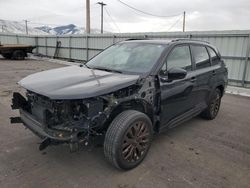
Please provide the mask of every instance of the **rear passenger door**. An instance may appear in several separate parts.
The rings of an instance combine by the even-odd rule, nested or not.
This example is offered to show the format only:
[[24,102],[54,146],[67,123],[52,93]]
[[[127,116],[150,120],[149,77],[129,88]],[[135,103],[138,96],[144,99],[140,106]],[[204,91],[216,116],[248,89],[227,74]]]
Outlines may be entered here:
[[196,45],[191,45],[191,47],[192,55],[195,66],[195,74],[197,87],[195,91],[194,90],[196,98],[195,103],[196,106],[200,106],[201,108],[205,108],[207,104],[207,100],[213,85],[214,80],[214,71],[211,65],[210,57],[207,49],[206,46],[201,45],[197,45],[195,44]]

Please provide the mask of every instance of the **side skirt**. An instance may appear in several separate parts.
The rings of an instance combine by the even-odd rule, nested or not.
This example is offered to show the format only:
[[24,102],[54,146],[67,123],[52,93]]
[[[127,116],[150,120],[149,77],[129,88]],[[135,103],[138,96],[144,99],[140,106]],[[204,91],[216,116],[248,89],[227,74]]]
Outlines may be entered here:
[[205,109],[206,109],[207,105],[205,103],[200,105],[199,105],[184,113],[178,116],[171,120],[166,124],[160,127],[159,132],[159,133],[163,132],[167,130],[175,127],[198,115]]

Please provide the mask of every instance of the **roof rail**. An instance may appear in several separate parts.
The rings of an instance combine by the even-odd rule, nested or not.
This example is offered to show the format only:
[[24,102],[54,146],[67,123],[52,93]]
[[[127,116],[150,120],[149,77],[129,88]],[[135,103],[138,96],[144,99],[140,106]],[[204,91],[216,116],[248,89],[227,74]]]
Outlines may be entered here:
[[128,41],[139,40],[151,40],[147,38],[129,38],[131,39],[127,39],[124,41]]
[[149,40],[151,39],[147,37],[149,36],[145,35],[137,38],[130,38],[125,40],[125,41],[138,40]]
[[173,39],[172,42],[181,41],[185,41],[186,40],[191,41],[204,42],[208,44],[211,44],[207,41],[200,40],[196,39],[184,38],[180,38],[176,39]]
[[129,41],[138,40],[149,40],[145,38],[128,38],[130,39],[126,39],[125,41]]

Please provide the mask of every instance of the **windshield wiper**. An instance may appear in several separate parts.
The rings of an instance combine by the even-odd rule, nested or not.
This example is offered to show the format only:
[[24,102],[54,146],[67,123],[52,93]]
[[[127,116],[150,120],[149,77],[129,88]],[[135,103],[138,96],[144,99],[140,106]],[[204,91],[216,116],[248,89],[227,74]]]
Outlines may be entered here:
[[104,71],[118,73],[122,73],[122,71],[111,69],[109,69],[101,67],[92,67],[91,69],[101,70]]

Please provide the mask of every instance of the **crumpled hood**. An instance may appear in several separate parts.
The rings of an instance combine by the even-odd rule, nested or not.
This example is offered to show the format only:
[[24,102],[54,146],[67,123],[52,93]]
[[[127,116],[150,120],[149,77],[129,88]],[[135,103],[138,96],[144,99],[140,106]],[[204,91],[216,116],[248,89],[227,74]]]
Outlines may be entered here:
[[105,94],[124,88],[136,83],[140,75],[129,75],[107,72],[105,71],[95,70],[77,66],[69,66],[67,67],[59,68],[41,72],[29,75],[17,83],[26,89],[34,92],[48,97],[52,99],[82,99],[86,98],[93,97]]

